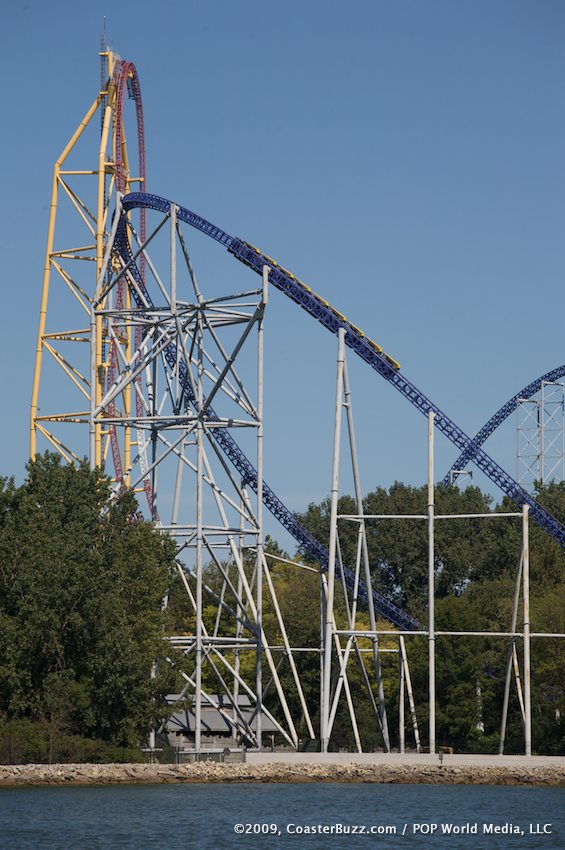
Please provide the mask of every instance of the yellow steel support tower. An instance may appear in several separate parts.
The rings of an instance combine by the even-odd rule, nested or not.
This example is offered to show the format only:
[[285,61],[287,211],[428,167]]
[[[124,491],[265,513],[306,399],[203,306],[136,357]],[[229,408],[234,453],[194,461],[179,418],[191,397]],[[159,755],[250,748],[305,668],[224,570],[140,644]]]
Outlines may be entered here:
[[[138,175],[131,177],[124,121],[124,86],[120,84],[121,76],[133,78],[136,69],[105,48],[99,51],[104,80],[100,90],[54,165],[30,414],[30,456],[32,460],[42,447],[54,449],[68,462],[77,462],[88,453],[84,426],[88,420],[92,388],[88,363],[89,323],[93,296],[102,267],[109,222],[117,189],[127,193],[132,183],[144,183],[144,153],[139,152],[140,170]],[[109,363],[102,318],[98,315],[96,331],[96,370],[95,403],[99,405]],[[96,423],[95,462],[98,467],[106,460],[110,444],[110,430]],[[131,459],[131,431],[125,428],[118,451],[123,459],[126,485]],[[131,409],[131,389],[127,388],[120,400],[121,408],[127,416]],[[127,333],[124,342],[127,357],[133,346]]]

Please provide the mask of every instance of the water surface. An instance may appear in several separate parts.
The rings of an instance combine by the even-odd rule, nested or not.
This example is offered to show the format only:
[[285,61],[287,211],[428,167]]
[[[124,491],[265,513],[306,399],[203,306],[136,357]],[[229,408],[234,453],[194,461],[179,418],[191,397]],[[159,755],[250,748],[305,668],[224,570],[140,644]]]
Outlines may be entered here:
[[[565,850],[565,788],[535,788],[490,786],[343,784],[248,784],[207,784],[119,786],[50,787],[0,789],[0,847],[15,850],[154,850],[169,850],[237,848],[315,850],[382,848],[389,850],[515,850]],[[449,827],[470,830],[466,832],[449,832]]]

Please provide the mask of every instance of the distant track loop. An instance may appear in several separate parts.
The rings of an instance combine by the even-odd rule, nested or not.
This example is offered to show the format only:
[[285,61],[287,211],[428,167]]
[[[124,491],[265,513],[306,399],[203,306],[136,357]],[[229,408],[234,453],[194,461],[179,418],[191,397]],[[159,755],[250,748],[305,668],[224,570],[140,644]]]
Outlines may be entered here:
[[475,456],[475,446],[480,447],[488,438],[516,409],[519,401],[523,399],[529,399],[540,390],[543,382],[554,382],[565,375],[565,365],[562,365],[543,375],[525,387],[505,403],[488,421],[473,438],[472,443],[456,460],[441,483],[448,486],[451,482],[451,473],[457,471],[464,470],[466,466]]

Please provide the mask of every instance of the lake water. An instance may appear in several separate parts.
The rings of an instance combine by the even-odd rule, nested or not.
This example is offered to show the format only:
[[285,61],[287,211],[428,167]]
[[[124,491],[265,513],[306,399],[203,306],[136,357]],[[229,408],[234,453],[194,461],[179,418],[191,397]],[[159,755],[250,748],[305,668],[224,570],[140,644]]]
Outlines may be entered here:
[[55,787],[0,789],[0,847],[12,850],[104,850],[171,850],[231,848],[265,850],[284,848],[316,850],[382,848],[386,850],[514,850],[565,850],[565,788],[533,788],[488,786],[344,784],[311,784],[264,784]]

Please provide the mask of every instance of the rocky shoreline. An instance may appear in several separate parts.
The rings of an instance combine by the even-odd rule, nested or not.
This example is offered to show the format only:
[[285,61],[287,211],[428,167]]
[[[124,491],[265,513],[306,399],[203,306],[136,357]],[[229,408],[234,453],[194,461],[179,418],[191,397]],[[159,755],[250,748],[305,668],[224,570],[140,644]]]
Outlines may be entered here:
[[274,763],[260,764],[222,764],[211,762],[178,765],[130,764],[0,765],[0,787],[116,784],[211,783],[253,782],[268,783],[307,783],[311,782],[429,784],[476,784],[542,786],[565,786],[565,764],[523,766],[489,765],[381,764],[356,763],[352,762],[337,764]]

